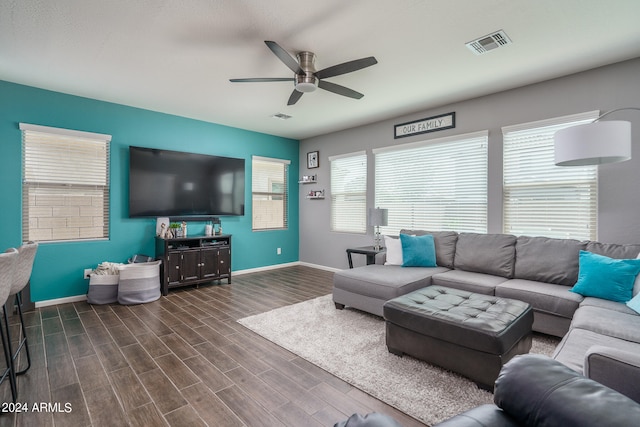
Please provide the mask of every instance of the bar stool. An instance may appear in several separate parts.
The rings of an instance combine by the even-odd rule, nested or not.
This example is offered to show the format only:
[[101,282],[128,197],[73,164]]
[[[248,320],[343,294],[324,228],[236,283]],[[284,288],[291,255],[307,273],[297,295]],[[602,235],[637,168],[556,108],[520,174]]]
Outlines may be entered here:
[[[14,297],[14,301],[19,315],[21,327],[21,338],[19,339],[17,348],[15,352],[12,356],[12,362],[14,366],[15,375],[23,375],[30,367],[31,363],[26,331],[22,310],[22,290],[29,284],[34,261],[38,247],[38,243],[34,242],[28,242],[18,248],[18,259],[14,273],[14,277],[8,299],[8,302],[12,301],[11,298]],[[19,355],[23,347],[25,349],[27,360],[27,367],[19,371],[16,369],[16,360]],[[7,336],[10,337],[7,321]],[[7,312],[7,307],[5,307],[5,317]]]
[[[13,248],[8,250],[4,253],[0,254],[0,304],[3,308],[5,321],[5,325],[8,326],[5,304],[8,298],[15,275],[15,270],[18,259],[18,251]],[[17,396],[17,391],[15,373],[12,361],[12,354],[10,346],[10,339],[7,335],[6,337],[0,321],[0,331],[6,363],[6,368],[0,377],[0,385],[8,376],[11,388],[13,402],[16,402]]]

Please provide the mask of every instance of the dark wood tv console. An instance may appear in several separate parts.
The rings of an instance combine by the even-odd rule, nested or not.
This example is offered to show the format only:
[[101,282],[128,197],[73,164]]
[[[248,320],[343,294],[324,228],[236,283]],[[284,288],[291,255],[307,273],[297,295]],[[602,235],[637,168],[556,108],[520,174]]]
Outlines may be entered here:
[[227,279],[231,284],[231,235],[216,235],[212,236],[196,236],[183,238],[167,239],[156,237],[155,257],[162,260],[161,272],[162,280],[162,294],[166,296],[170,288],[192,285],[218,280]]

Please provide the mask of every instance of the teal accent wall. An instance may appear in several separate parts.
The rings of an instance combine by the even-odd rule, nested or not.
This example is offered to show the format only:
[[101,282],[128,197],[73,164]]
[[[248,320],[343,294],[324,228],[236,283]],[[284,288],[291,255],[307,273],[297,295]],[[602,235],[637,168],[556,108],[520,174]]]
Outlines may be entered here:
[[[103,261],[124,262],[134,254],[154,255],[155,219],[128,219],[128,147],[132,145],[244,158],[246,170],[245,217],[221,217],[224,233],[232,235],[232,271],[243,270],[298,261],[299,229],[297,178],[299,166],[299,141],[171,115],[0,81],[0,232],[0,250],[19,246],[22,240],[21,137],[20,122],[112,135],[110,166],[110,237],[108,241],[41,243],[35,262],[31,283],[32,300],[36,302],[86,294],[89,281],[82,278],[84,268],[93,268]],[[289,177],[289,230],[251,232],[251,160],[253,155],[290,160]],[[204,223],[189,223],[189,235],[204,234]],[[282,255],[276,255],[276,247],[282,248]]]

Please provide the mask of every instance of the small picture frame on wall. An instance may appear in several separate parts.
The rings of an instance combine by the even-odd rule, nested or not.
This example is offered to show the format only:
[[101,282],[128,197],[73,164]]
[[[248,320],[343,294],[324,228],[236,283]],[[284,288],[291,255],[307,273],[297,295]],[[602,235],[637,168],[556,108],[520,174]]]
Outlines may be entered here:
[[307,168],[309,169],[318,168],[319,166],[319,151],[313,151],[308,153],[307,154]]

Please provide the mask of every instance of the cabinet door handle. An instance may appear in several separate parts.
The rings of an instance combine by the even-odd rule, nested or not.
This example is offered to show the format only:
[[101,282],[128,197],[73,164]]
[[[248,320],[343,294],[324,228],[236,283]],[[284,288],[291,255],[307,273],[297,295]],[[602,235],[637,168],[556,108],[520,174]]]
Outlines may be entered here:
[[224,264],[224,260],[220,260],[220,263],[223,264]]
[[177,269],[178,271],[180,267],[178,265],[174,267]]

